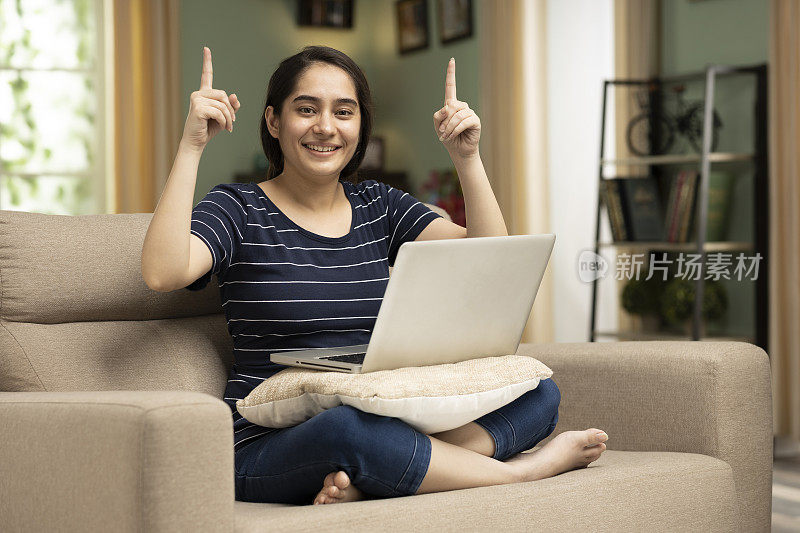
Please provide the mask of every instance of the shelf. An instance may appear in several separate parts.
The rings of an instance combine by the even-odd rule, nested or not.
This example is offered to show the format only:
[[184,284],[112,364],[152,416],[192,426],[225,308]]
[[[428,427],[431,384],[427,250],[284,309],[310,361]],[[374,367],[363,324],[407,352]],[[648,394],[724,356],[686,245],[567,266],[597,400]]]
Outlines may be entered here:
[[[692,340],[691,335],[665,332],[644,332],[638,333],[634,332],[614,331],[600,331],[594,330],[595,337],[609,337],[621,340],[647,341],[650,340]],[[755,344],[755,338],[747,336],[733,336],[713,335],[700,338],[700,340],[709,342],[720,341],[731,341],[746,342]]]
[[[603,89],[603,104],[599,142],[597,206],[595,228],[595,250],[617,258],[622,254],[662,255],[697,254],[706,261],[721,253],[736,260],[737,255],[766,257],[769,247],[768,118],[767,64],[744,68],[709,64],[703,72],[680,76],[680,80],[705,82],[703,94],[690,102],[683,102],[677,112],[670,96],[662,92],[656,94],[668,104],[656,109],[649,97],[641,101],[635,92],[646,94],[653,84],[673,83],[678,78],[637,80],[606,80]],[[755,302],[737,300],[736,312],[749,317],[749,311],[741,303],[753,308],[753,328],[708,328],[702,317],[702,301],[694,300],[689,322],[694,328],[642,328],[608,322],[598,323],[602,314],[598,304],[603,276],[596,277],[591,281],[592,299],[589,331],[591,341],[652,340],[694,341],[694,330],[699,332],[699,341],[742,341],[756,344],[769,353],[767,312],[769,308],[768,272],[762,272],[755,281],[755,287],[731,286],[732,291],[753,291]],[[704,115],[702,124],[692,124],[692,133],[702,133],[702,141],[708,141],[709,136],[718,137],[723,150],[704,151],[685,143],[673,144],[673,152],[640,156],[630,151],[629,129],[633,121],[649,115],[651,124],[665,116],[678,139],[690,140],[675,127],[676,111],[681,118],[686,114],[687,105],[700,105],[703,110],[713,109],[726,126],[721,137],[715,124],[712,131],[707,130]],[[696,198],[689,198],[681,187],[680,203],[688,200],[692,212],[681,214],[680,224],[686,224],[688,213],[690,233],[683,235],[691,242],[665,242],[662,234],[652,232],[653,240],[643,241],[601,242],[602,227],[613,229],[605,240],[614,241],[611,234],[633,236],[639,235],[635,231],[613,232],[652,215],[635,211],[639,205],[651,209],[654,194],[661,206],[673,202],[679,181],[677,174],[683,170],[697,171],[697,180],[689,183]],[[722,76],[733,72],[751,74],[753,105],[742,106],[739,100],[714,98],[722,90],[727,94],[740,94],[740,85],[716,84]],[[709,243],[712,208],[717,209],[711,199],[727,202],[732,219],[726,221],[731,232],[726,240],[718,232]],[[712,180],[715,169],[728,171],[735,180],[724,199],[717,191],[723,188]],[[640,106],[630,105],[620,115],[614,106],[621,94]],[[644,186],[633,180],[639,178],[655,181]],[[646,128],[638,133],[653,134]],[[615,302],[616,311],[621,309],[620,302]],[[705,224],[700,224],[699,216],[705,218]],[[736,139],[738,144],[725,144]],[[628,195],[639,194],[632,200]]]
[[[672,155],[668,154],[654,156],[618,159],[601,159],[601,164],[622,166],[629,165],[664,165],[677,164],[700,163],[702,158],[700,154],[688,154]],[[754,153],[724,153],[718,152],[709,154],[709,161],[713,163],[723,163],[730,162],[751,161],[755,159]]]
[[[601,242],[597,244],[601,247],[620,247],[638,249],[656,249],[666,251],[697,251],[697,242],[678,243],[653,241],[621,241],[619,242]],[[754,247],[752,243],[748,242],[723,241],[705,242],[703,250],[707,252],[726,251],[753,251]]]

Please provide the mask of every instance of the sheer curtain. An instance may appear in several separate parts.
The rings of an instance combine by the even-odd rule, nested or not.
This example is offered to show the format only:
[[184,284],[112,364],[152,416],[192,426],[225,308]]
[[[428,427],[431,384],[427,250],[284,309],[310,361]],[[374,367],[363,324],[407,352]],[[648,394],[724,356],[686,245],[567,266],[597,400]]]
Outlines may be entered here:
[[[614,67],[616,79],[630,79],[641,80],[659,76],[660,67],[660,0],[614,0]],[[618,85],[611,89],[613,93],[614,117],[615,124],[614,139],[615,157],[620,159],[631,157],[626,140],[626,128],[631,118],[640,111],[631,90],[624,86]],[[618,329],[624,331],[632,328],[634,319],[619,305],[617,315]],[[631,174],[649,172],[647,167],[626,166],[622,170]],[[617,247],[617,254],[628,254],[641,253],[641,250]],[[618,281],[617,285],[619,292],[624,287],[625,281]]]
[[[545,59],[545,0],[497,0],[490,2],[480,2],[481,68],[481,120],[482,124],[481,155],[494,192],[506,222],[509,235],[550,233],[547,189]],[[551,282],[550,274],[545,273],[532,312],[521,342],[553,342]]]
[[181,114],[183,107],[180,99],[179,0],[113,0],[114,17],[115,159],[115,174],[107,180],[114,189],[115,213],[153,212],[172,165],[182,131],[183,121]]
[[772,367],[774,431],[777,437],[776,449],[800,450],[800,338],[797,333],[797,326],[800,322],[800,225],[800,186],[798,172],[800,165],[800,104],[797,99],[800,92],[800,5],[794,0],[773,0],[771,4],[769,76],[770,218],[769,278],[770,282],[769,337],[769,353]]

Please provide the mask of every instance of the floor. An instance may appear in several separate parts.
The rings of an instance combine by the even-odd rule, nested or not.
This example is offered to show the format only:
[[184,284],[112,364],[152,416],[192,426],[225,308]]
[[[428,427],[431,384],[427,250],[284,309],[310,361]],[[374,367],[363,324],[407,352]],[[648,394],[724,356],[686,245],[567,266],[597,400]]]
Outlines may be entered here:
[[800,457],[792,459],[775,459],[773,465],[772,530],[777,533],[800,532]]

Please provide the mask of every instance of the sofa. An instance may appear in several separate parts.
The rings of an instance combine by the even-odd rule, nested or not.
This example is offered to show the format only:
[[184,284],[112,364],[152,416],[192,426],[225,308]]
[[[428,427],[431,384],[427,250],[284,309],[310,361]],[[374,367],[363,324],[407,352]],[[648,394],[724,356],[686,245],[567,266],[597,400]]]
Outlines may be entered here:
[[540,446],[562,431],[599,427],[608,433],[607,450],[591,465],[539,481],[339,504],[300,506],[235,502],[232,416],[222,397],[233,352],[215,282],[202,291],[152,292],[140,274],[140,251],[151,213],[76,216],[0,211],[0,528],[4,531],[238,531],[514,530],[519,531],[769,531],[771,518],[772,416],[769,359],[762,349],[743,342],[644,342],[521,344],[517,353],[536,357],[551,368],[562,395],[557,429]]

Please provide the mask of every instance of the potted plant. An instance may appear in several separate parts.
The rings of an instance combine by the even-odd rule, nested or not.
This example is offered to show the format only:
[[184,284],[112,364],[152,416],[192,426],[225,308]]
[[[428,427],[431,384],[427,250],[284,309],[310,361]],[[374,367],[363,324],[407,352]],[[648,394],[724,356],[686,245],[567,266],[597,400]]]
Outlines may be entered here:
[[659,330],[660,322],[658,302],[663,282],[659,279],[654,277],[649,280],[631,279],[624,287],[621,294],[621,303],[626,312],[634,316],[634,328],[637,332],[648,331],[653,332]]
[[[691,331],[692,323],[691,318],[694,310],[695,288],[694,281],[678,278],[674,278],[665,286],[660,307],[661,316],[668,325],[676,325],[685,324],[686,330]],[[718,320],[725,315],[728,305],[727,293],[723,285],[717,281],[705,281],[702,311],[701,336],[705,336],[706,321]]]

